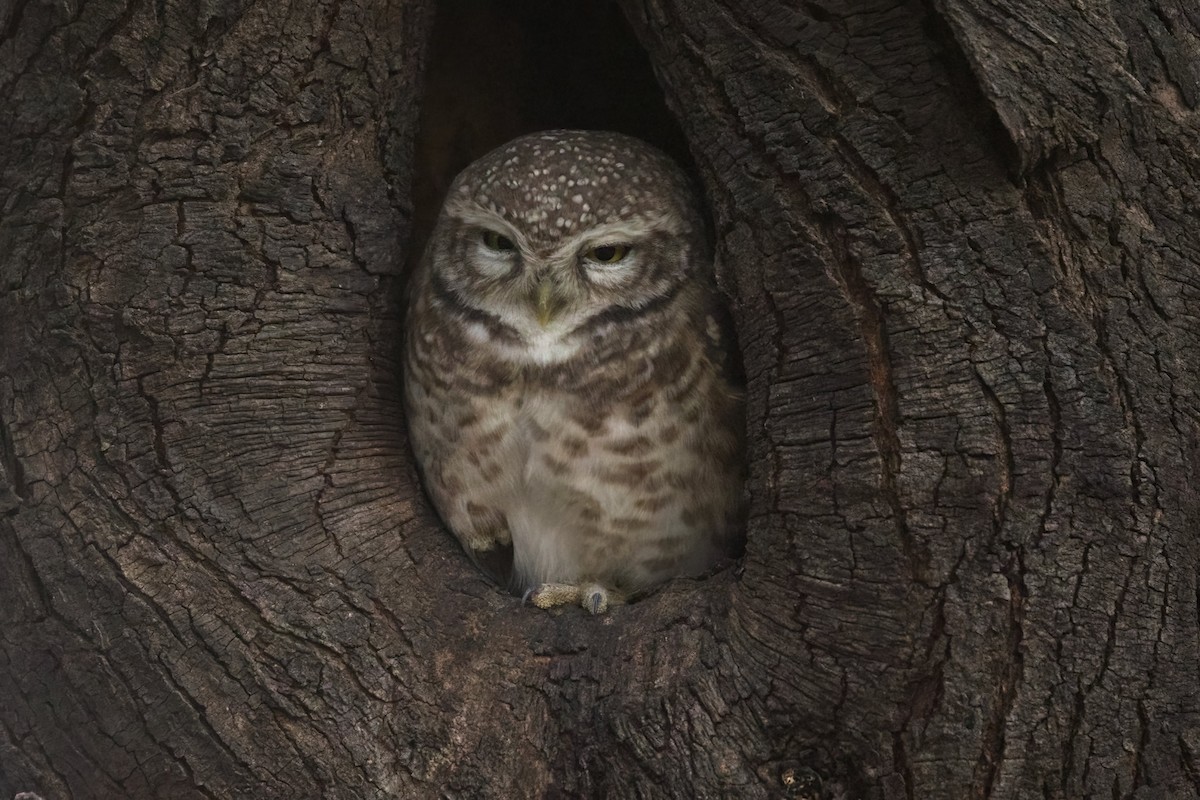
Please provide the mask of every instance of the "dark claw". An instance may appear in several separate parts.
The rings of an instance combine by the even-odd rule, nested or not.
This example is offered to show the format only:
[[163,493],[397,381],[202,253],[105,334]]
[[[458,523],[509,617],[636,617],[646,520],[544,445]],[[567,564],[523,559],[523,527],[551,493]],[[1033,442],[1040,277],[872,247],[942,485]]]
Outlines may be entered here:
[[600,610],[603,600],[603,595],[599,592],[595,592],[590,596],[591,606],[591,613],[598,614]]
[[535,592],[535,588],[531,587],[526,589],[522,596],[522,606],[529,605]]

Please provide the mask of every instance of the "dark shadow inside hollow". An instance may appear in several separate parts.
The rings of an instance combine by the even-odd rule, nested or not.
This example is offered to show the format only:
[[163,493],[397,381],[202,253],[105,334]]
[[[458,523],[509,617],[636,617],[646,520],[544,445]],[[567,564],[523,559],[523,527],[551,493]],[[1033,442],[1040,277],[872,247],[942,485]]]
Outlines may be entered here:
[[667,106],[646,54],[613,0],[445,0],[439,2],[429,52],[416,148],[413,193],[414,213],[411,261],[419,257],[451,180],[470,162],[520,134],[554,128],[609,129],[642,138],[670,154],[690,173],[693,169],[685,138]]

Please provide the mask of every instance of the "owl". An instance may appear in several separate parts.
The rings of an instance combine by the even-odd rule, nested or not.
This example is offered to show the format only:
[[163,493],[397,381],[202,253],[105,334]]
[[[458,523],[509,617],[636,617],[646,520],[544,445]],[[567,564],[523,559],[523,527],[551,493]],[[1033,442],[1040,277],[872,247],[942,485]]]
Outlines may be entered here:
[[444,522],[481,567],[541,608],[577,603],[596,614],[676,575],[700,575],[732,552],[739,537],[744,436],[743,402],[698,203],[683,172],[666,156],[641,140],[610,132],[558,130],[527,135],[505,144],[468,166],[452,183],[423,258],[411,279],[405,350],[405,402],[412,445],[429,496]]

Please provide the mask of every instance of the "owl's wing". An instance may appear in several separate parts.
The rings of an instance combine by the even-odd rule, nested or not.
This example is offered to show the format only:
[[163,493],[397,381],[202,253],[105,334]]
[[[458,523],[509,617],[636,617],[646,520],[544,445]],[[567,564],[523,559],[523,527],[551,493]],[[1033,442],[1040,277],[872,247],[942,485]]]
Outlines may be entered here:
[[[495,429],[496,416],[512,405],[498,402],[492,390],[480,389],[481,378],[487,377],[488,364],[465,348],[456,328],[446,323],[431,310],[427,285],[419,285],[410,311],[405,364],[405,400],[408,431],[424,489],[440,517],[479,568],[502,586],[510,586],[513,557],[510,532],[496,480],[495,463],[510,460],[493,452],[500,444],[481,432],[481,422],[487,420],[489,432]],[[492,454],[487,471],[481,455],[490,449]],[[504,384],[495,375],[495,385]]]
[[507,519],[503,513],[490,507],[482,496],[475,498],[472,485],[463,480],[465,471],[463,460],[450,458],[447,462],[433,456],[427,463],[419,466],[422,476],[422,483],[443,521],[478,568],[499,585],[513,590],[513,549]]
[[746,384],[745,373],[736,336],[733,318],[723,295],[714,287],[709,294],[705,310],[704,344],[707,358],[713,363],[724,382],[737,394],[743,394]]
[[421,482],[443,522],[482,572],[504,588],[512,589],[512,540],[508,519],[494,505],[485,485],[476,476],[468,474],[468,460],[462,451],[453,451],[437,446],[422,453],[418,458]]

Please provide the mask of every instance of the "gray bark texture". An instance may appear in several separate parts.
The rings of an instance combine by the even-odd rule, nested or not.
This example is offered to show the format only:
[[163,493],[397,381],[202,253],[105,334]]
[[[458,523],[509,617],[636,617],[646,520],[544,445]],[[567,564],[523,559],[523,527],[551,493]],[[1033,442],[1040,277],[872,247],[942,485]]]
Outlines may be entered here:
[[703,581],[681,581],[603,618],[524,607],[480,576],[436,519],[418,486],[397,392],[418,113],[435,8],[428,1],[16,0],[0,7],[0,797],[85,798],[1186,798],[1200,793],[1200,14],[1185,0],[937,0],[776,3],[751,0],[628,0],[622,6],[680,127],[709,202],[748,377],[751,509],[742,563]]

